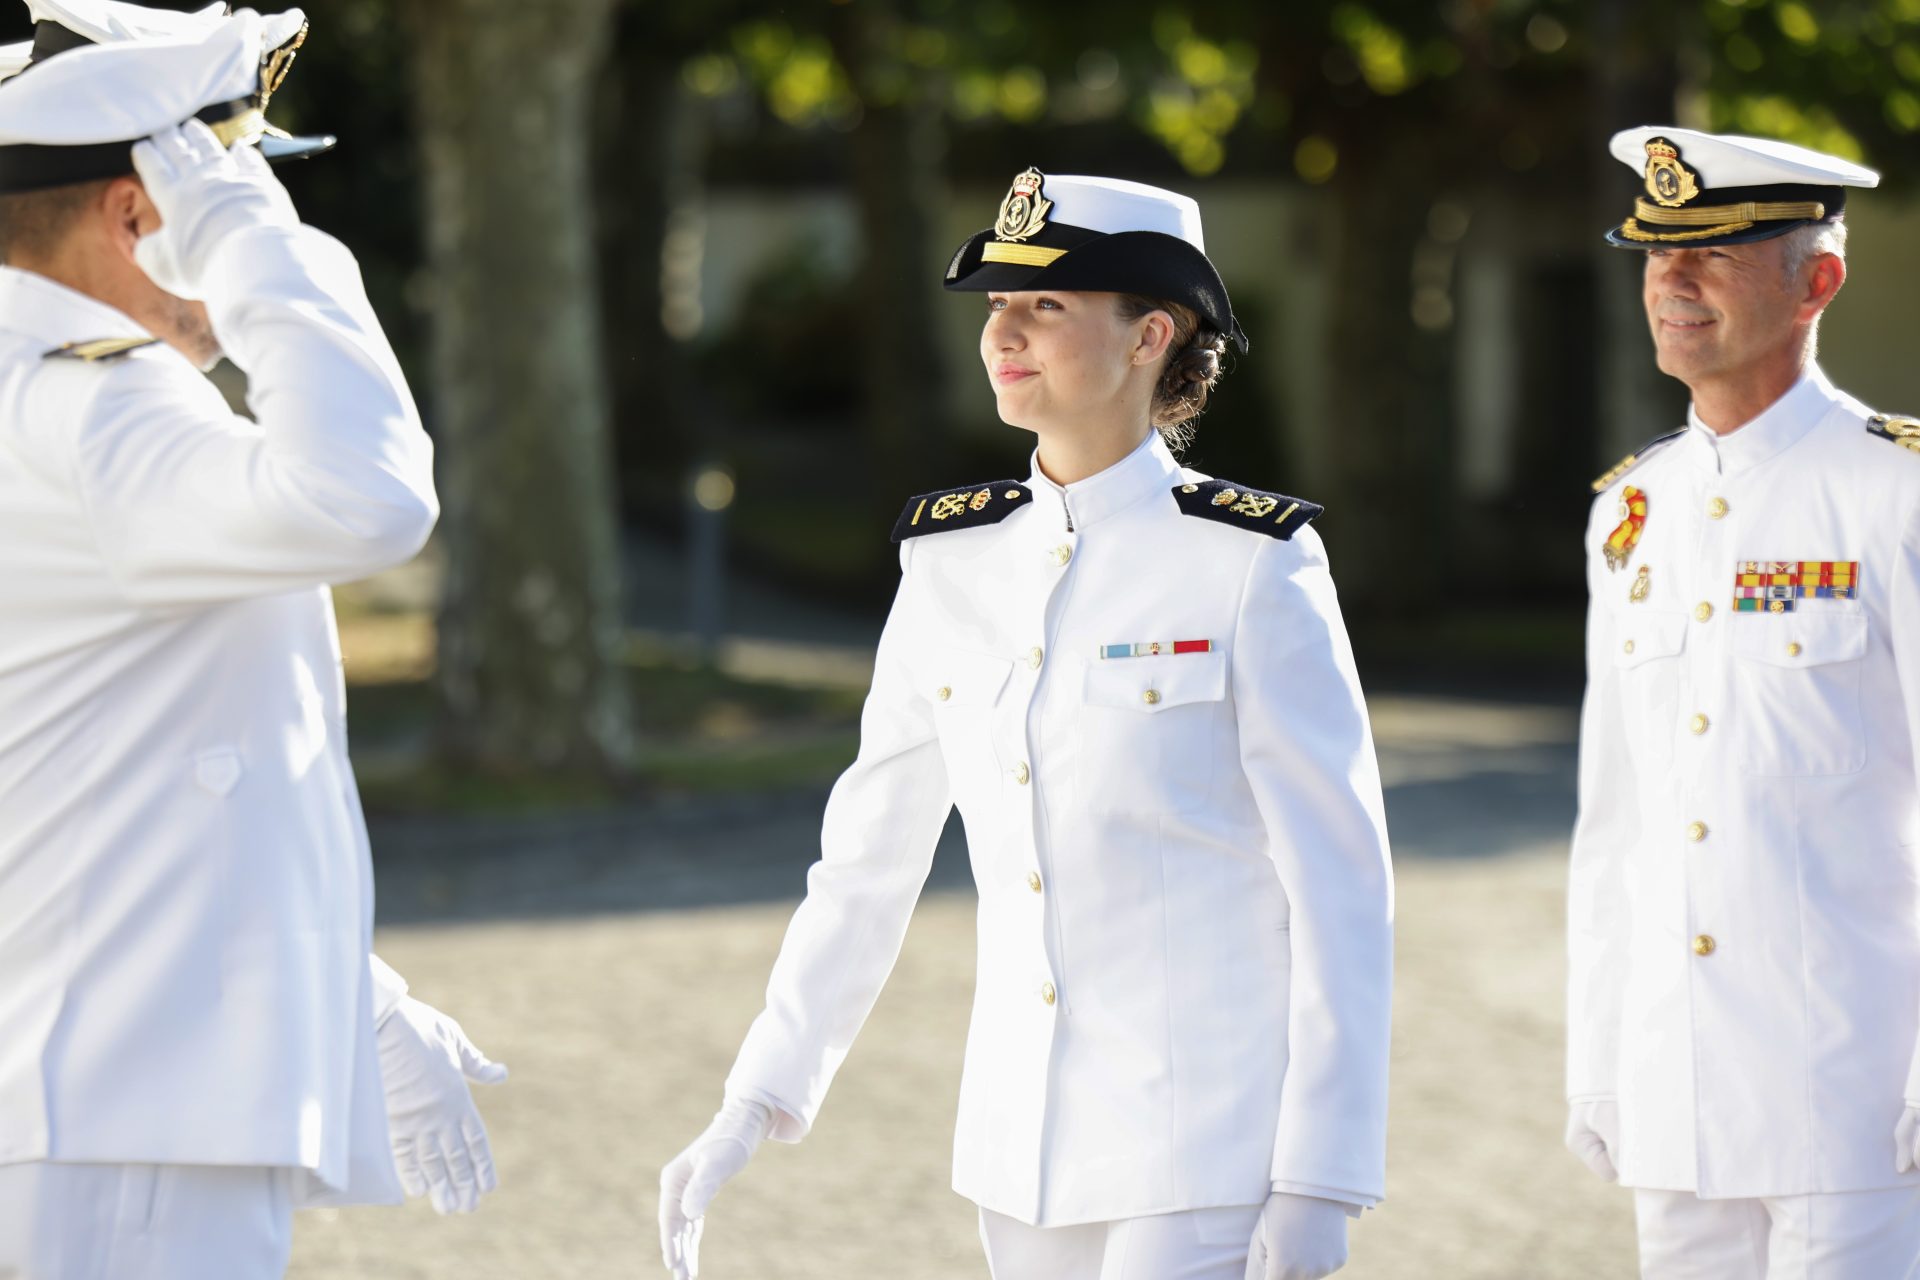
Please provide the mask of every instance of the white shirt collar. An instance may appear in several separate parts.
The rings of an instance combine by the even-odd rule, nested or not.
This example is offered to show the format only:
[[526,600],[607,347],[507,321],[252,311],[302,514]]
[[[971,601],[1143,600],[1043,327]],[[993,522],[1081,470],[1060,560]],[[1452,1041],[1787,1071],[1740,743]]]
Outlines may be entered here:
[[108,338],[147,338],[153,336],[124,312],[51,279],[26,270],[0,265],[0,328],[43,342],[49,350],[66,343]]
[[1788,391],[1756,417],[1725,435],[1716,433],[1702,421],[1693,405],[1689,404],[1687,445],[1694,459],[1725,475],[1740,472],[1764,462],[1798,441],[1821,420],[1840,396],[1816,363],[1809,362],[1801,377]]
[[1033,456],[1028,484],[1037,501],[1050,500],[1063,505],[1074,530],[1083,530],[1139,501],[1152,491],[1168,492],[1182,478],[1183,470],[1156,429],[1150,429],[1145,440],[1124,458],[1095,475],[1063,487],[1046,477],[1039,467],[1037,448]]

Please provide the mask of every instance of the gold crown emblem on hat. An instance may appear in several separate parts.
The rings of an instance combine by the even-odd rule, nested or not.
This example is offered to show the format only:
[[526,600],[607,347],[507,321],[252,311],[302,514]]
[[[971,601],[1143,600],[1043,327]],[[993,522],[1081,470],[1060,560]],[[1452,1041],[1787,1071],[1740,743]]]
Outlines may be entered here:
[[1021,241],[1029,238],[1044,228],[1052,203],[1041,196],[1045,176],[1031,167],[1014,179],[1007,196],[1002,203],[994,228],[995,237],[1004,241]]
[[1671,208],[1682,206],[1699,195],[1698,176],[1681,161],[1679,149],[1665,138],[1655,137],[1645,143],[1647,158],[1645,170],[1645,186],[1648,193],[1660,206]]

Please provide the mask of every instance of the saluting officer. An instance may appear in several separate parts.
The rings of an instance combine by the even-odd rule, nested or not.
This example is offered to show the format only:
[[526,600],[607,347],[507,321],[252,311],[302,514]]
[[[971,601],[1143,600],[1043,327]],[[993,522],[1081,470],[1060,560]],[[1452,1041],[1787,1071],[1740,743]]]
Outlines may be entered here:
[[953,1164],[955,1190],[979,1204],[983,1244],[996,1280],[1259,1280],[1324,1276],[1345,1263],[1347,1219],[1382,1197],[1391,956],[1391,877],[1380,785],[1365,707],[1311,503],[1183,469],[1173,452],[1206,402],[1228,343],[1246,348],[1220,277],[1204,253],[1198,206],[1170,191],[1107,178],[1047,176],[1030,169],[1016,178],[995,222],[954,254],[946,287],[987,295],[980,353],[1003,420],[1038,437],[1030,474],[913,497],[896,525],[903,579],[879,644],[858,757],[829,800],[818,861],[711,1127],[662,1173],[662,1246],[676,1276],[693,1276],[704,1209],[764,1138],[797,1142],[808,1130],[894,962],[950,805],[962,812],[980,903],[976,998],[963,1075]]
[[1876,414],[1828,382],[1815,361],[1818,322],[1846,279],[1846,189],[1876,185],[1876,175],[1847,161],[1776,142],[1658,126],[1616,134],[1611,152],[1642,179],[1633,210],[1608,239],[1645,253],[1644,300],[1659,367],[1691,390],[1688,425],[1654,441],[1602,478],[1587,535],[1589,668],[1570,887],[1569,1144],[1601,1176],[1635,1188],[1643,1274],[1704,1280],[1894,1280],[1920,1266],[1920,1174],[1914,1167],[1920,1100],[1920,786],[1920,424]]
[[[0,1274],[34,1280],[92,1276],[154,1280],[255,1280],[283,1273],[297,1206],[399,1200],[403,1185],[446,1211],[471,1208],[493,1181],[485,1133],[465,1082],[504,1074],[370,953],[372,868],[345,742],[344,697],[328,582],[355,579],[412,557],[437,518],[429,442],[347,249],[301,221],[259,152],[266,103],[305,27],[298,15],[207,14],[149,41],[130,5],[42,0],[27,67],[0,87],[0,660]],[[225,352],[248,374],[256,422],[234,416],[201,371]],[[331,141],[282,138],[282,154],[302,155]]]

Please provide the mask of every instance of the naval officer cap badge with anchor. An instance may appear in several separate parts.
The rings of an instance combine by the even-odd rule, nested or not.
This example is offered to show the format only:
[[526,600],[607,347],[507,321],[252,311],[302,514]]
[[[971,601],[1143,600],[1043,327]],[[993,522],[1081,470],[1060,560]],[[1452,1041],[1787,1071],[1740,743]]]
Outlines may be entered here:
[[1641,194],[1636,198],[1632,214],[1605,235],[1610,244],[1626,248],[1699,248],[1748,243],[1776,237],[1802,226],[1839,220],[1844,214],[1847,187],[1877,187],[1879,174],[1843,159],[1771,139],[1712,134],[1670,126],[1641,126],[1614,134],[1609,152],[1641,177]]
[[[23,70],[0,83],[0,194],[15,194],[133,174],[132,145],[160,130],[198,117],[228,147],[272,143],[276,158],[297,158],[330,148],[334,139],[275,137],[265,119],[265,107],[286,74],[306,27],[297,10],[266,19],[249,9],[227,16],[185,15],[201,20],[187,31],[161,36],[78,41],[31,59]],[[103,1],[60,0],[59,11],[111,18]],[[44,18],[35,30],[69,30]],[[277,47],[267,42],[282,35],[287,39]],[[56,7],[41,0],[35,12]]]
[[1239,352],[1247,351],[1247,337],[1235,319],[1223,280],[1205,252],[1198,204],[1190,198],[1168,190],[1114,178],[1044,174],[1031,167],[1015,177],[992,225],[969,238],[954,254],[944,277],[947,290],[973,292],[1079,291],[1129,293],[1181,304],[1195,311],[1208,326],[1227,336]]

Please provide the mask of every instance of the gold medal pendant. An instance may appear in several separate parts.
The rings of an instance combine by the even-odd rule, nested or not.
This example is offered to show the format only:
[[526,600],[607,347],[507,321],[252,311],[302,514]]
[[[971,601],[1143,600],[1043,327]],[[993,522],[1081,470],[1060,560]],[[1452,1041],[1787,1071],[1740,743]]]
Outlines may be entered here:
[[1610,570],[1617,571],[1625,567],[1645,525],[1648,507],[1647,498],[1642,490],[1629,486],[1624,489],[1620,505],[1621,521],[1609,535],[1603,547],[1603,553]]
[[1639,569],[1629,591],[1629,598],[1632,603],[1642,603],[1648,598],[1650,591],[1650,566],[1642,565]]

